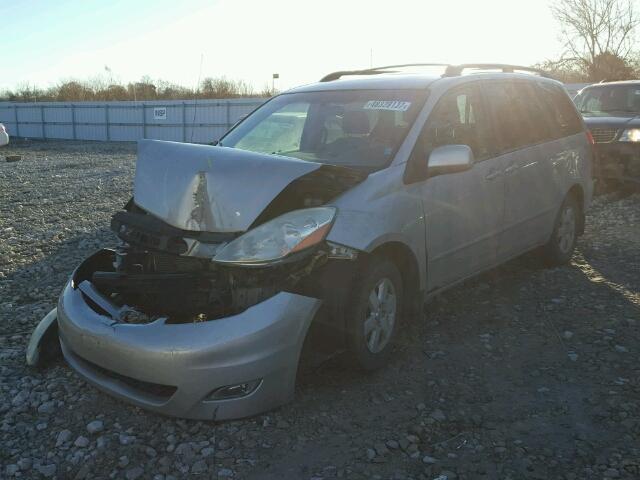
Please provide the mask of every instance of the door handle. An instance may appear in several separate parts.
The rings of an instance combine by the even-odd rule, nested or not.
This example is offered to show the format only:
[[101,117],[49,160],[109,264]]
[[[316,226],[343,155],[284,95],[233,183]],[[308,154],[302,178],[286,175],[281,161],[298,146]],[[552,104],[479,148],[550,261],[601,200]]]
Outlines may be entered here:
[[485,176],[485,179],[489,181],[493,180],[497,178],[503,174],[498,170],[496,170],[491,172]]

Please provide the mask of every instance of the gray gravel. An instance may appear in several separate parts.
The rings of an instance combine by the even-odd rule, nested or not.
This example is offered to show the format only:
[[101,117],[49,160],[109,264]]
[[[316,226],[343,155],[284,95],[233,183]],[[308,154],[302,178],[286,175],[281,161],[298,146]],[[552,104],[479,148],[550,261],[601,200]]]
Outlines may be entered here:
[[570,266],[544,270],[535,255],[528,255],[443,294],[428,307],[425,321],[404,325],[392,363],[384,370],[366,375],[350,369],[341,356],[300,374],[295,402],[275,411],[249,419],[220,423],[175,420],[148,413],[113,399],[86,384],[61,362],[44,371],[30,370],[24,364],[24,350],[31,328],[53,305],[73,266],[95,249],[116,241],[108,229],[110,215],[129,199],[136,147],[129,144],[54,142],[16,143],[0,150],[0,155],[22,154],[22,162],[0,162],[0,478],[117,479],[239,478],[472,479],[567,479],[640,478],[640,194],[599,196],[588,218],[587,231]]

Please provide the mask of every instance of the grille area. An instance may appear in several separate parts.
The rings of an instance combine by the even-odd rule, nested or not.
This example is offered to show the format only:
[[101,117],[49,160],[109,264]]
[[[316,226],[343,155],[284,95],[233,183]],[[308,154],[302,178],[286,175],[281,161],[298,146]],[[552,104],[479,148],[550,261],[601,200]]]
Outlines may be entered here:
[[112,379],[118,381],[139,392],[151,398],[157,402],[165,402],[169,400],[173,394],[177,391],[177,387],[146,382],[142,381],[126,376],[117,373],[99,366],[81,357],[74,353],[74,356],[88,367],[96,372]]
[[611,143],[615,138],[617,133],[617,129],[603,128],[596,128],[591,130],[592,135],[594,139],[595,143]]

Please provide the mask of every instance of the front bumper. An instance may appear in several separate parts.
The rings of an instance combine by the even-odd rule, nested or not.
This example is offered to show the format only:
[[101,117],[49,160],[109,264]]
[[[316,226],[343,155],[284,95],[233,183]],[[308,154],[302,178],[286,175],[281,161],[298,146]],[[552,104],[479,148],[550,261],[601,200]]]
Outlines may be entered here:
[[[118,323],[98,306],[107,298],[92,299],[68,282],[59,300],[58,317],[61,348],[66,361],[86,380],[110,394],[141,407],[166,415],[197,419],[230,419],[254,415],[285,403],[293,397],[299,355],[309,326],[321,304],[321,300],[285,292],[279,293],[237,315],[199,323],[169,324],[162,318],[147,324]],[[251,393],[238,399],[208,400],[208,396],[219,387],[261,380],[258,387]]]

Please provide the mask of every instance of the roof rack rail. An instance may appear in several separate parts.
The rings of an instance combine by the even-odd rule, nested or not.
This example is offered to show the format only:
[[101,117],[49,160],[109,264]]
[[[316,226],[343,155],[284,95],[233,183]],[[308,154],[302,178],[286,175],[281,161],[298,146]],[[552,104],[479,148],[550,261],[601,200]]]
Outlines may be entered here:
[[344,76],[367,75],[375,75],[387,73],[396,73],[398,68],[415,67],[445,67],[445,73],[441,76],[446,77],[459,76],[467,69],[495,70],[499,70],[505,73],[524,72],[534,73],[544,77],[551,78],[549,73],[537,68],[506,64],[465,64],[455,65],[439,63],[414,63],[412,64],[404,64],[384,66],[358,70],[350,70],[338,71],[330,73],[321,78],[319,82],[327,82],[337,80]]
[[417,67],[449,67],[449,64],[437,63],[416,63],[412,64],[405,64],[391,65],[359,70],[352,70],[338,71],[330,73],[321,78],[319,82],[326,82],[336,80],[343,76],[364,75],[374,75],[388,73],[396,73],[394,69],[419,66]]
[[475,64],[469,64],[451,65],[447,66],[444,76],[460,76],[464,70],[468,69],[491,70],[500,70],[505,73],[525,72],[534,73],[544,77],[550,77],[550,74],[541,69],[530,67],[507,64],[488,64],[479,63]]

